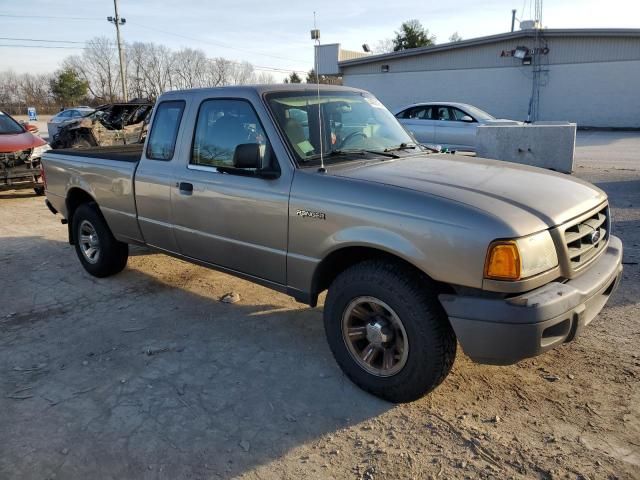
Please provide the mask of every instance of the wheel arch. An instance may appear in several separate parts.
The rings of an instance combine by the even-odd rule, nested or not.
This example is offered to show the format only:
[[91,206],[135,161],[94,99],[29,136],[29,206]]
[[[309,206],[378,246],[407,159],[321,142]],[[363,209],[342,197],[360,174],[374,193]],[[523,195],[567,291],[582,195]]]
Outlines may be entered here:
[[75,242],[74,233],[72,228],[73,220],[73,216],[78,207],[84,204],[95,204],[97,210],[100,211],[98,206],[94,197],[84,189],[79,187],[74,187],[68,190],[65,202],[66,210],[66,216],[68,231],[69,243],[73,245]]
[[451,287],[436,281],[413,261],[398,253],[377,245],[345,245],[331,251],[316,267],[312,278],[310,304],[315,307],[319,294],[328,288],[336,277],[350,267],[359,263],[369,260],[379,260],[399,264],[408,269],[415,272],[426,280],[438,286],[439,293],[451,291]]

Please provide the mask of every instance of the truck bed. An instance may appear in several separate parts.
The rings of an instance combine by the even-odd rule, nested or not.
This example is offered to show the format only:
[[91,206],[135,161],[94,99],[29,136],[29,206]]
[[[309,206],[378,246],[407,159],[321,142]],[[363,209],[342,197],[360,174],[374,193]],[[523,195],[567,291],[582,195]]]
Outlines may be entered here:
[[59,149],[46,151],[41,159],[47,174],[46,177],[47,185],[46,189],[47,197],[57,211],[67,218],[67,198],[70,190],[79,188],[91,196],[100,207],[102,214],[114,232],[117,239],[123,241],[137,241],[141,238],[137,221],[137,214],[134,196],[134,176],[143,152],[143,144],[124,145],[78,149]]
[[137,163],[141,158],[144,144],[131,144],[129,145],[105,146],[97,147],[69,149],[61,149],[51,150],[46,153],[50,154],[59,154],[69,156],[89,157],[133,163]]

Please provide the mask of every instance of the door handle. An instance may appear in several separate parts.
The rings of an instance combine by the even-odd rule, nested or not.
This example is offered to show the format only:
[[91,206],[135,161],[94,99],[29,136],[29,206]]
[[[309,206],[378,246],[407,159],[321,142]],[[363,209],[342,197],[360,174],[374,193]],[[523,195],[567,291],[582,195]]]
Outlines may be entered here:
[[191,195],[193,192],[193,184],[186,182],[179,182],[178,186],[179,188],[180,193],[186,195]]

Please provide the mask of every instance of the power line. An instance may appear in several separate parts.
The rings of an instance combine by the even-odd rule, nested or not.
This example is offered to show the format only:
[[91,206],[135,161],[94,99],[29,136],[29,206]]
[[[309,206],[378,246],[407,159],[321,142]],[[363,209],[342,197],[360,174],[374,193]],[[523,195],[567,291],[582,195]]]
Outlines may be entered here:
[[83,44],[87,43],[86,42],[80,41],[70,41],[58,40],[42,39],[22,38],[4,37],[0,37],[0,40],[20,41],[37,42],[60,43]]
[[[251,54],[291,61],[302,62],[302,60],[293,59],[240,48],[220,42],[212,40],[198,38],[184,35],[133,22],[128,22],[142,28],[152,30],[169,35],[183,38],[202,43],[206,43],[225,48]],[[0,14],[0,17],[25,18],[67,19],[76,20],[98,20],[97,18],[91,17],[70,17],[35,15],[22,15]],[[22,44],[0,44],[0,47],[32,48],[53,49],[69,49],[86,50],[88,47],[30,45]],[[306,74],[306,70],[298,70],[291,68],[271,67],[255,65],[248,61],[255,70],[262,71],[280,73],[289,73],[293,72]],[[57,43],[74,44],[86,44],[86,42],[39,39],[0,37],[0,40],[16,41]],[[226,60],[229,62],[238,65],[243,65],[242,61]]]
[[[159,32],[164,34],[187,39],[198,42],[211,44],[219,47],[238,51],[255,55],[297,62],[302,62],[302,60],[289,58],[277,55],[269,54],[239,47],[236,47],[223,42],[193,37],[164,30],[130,21],[129,23],[133,23],[137,26],[142,28]],[[24,15],[0,14],[0,17],[23,18],[27,18],[31,19],[35,18],[46,19],[73,20],[94,20],[92,21],[103,20],[93,17],[69,17],[57,16],[35,15]]]
[[40,45],[8,44],[0,44],[0,47],[8,47],[25,48],[48,49],[70,49],[83,50],[87,48],[85,47],[62,46],[50,46]]
[[218,46],[223,48],[230,49],[246,53],[290,61],[301,62],[302,60],[298,59],[294,59],[266,53],[251,50],[233,46],[219,41],[205,39],[188,36],[144,25],[135,22],[133,23],[139,27],[155,31],[162,33],[195,41],[203,43],[207,43]]
[[84,20],[101,21],[103,20],[95,17],[79,17],[57,16],[33,15],[24,15],[4,14],[0,14],[0,17],[18,18],[39,19],[49,19],[72,20]]

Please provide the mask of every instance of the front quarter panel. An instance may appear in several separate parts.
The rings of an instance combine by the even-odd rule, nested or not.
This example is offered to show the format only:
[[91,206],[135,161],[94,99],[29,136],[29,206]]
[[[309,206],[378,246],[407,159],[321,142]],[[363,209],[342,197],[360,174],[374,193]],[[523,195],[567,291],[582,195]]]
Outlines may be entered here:
[[289,219],[288,283],[291,288],[310,293],[315,270],[323,259],[339,249],[356,246],[375,248],[402,258],[415,266],[437,281],[481,289],[486,248],[492,239],[513,235],[513,231],[499,220],[471,207],[438,197],[406,189],[324,174],[309,169],[296,171],[291,193]]

